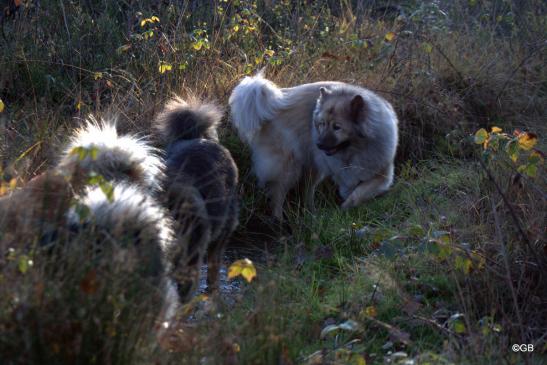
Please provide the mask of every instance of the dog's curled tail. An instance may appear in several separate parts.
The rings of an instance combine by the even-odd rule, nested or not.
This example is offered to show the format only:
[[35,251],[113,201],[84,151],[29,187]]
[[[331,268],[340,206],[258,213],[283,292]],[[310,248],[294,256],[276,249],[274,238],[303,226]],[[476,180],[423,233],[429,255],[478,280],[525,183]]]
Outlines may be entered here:
[[244,78],[236,87],[233,91],[229,99],[229,104],[231,109],[232,123],[238,131],[241,138],[250,143],[255,135],[266,122],[274,119],[278,111],[284,108],[287,102],[284,98],[283,92],[272,82],[263,77],[263,71],[260,72],[254,76]]
[[207,139],[218,140],[217,128],[221,121],[223,113],[222,109],[216,104],[207,102],[203,102],[196,98],[192,97],[185,100],[177,96],[166,104],[164,110],[156,117],[155,124],[161,136],[166,143],[170,143],[179,140],[186,140],[203,138]]
[[131,134],[119,135],[116,129],[114,118],[99,121],[90,115],[84,125],[74,132],[57,165],[57,169],[61,174],[71,177],[73,186],[84,186],[91,174],[98,174],[108,181],[117,182],[129,182],[134,183],[149,191],[157,191],[160,187],[160,179],[163,173],[163,163],[158,155],[158,151],[152,147],[142,138]]

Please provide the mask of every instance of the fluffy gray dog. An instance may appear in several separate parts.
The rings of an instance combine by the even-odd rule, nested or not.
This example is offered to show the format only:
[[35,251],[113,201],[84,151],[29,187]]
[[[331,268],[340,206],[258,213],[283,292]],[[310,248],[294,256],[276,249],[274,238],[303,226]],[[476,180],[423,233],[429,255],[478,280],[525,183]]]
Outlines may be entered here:
[[254,171],[261,186],[267,188],[270,196],[274,216],[280,219],[283,213],[283,206],[287,192],[305,177],[309,179],[310,188],[307,193],[307,202],[312,209],[315,187],[325,178],[330,176],[338,185],[340,194],[343,199],[342,208],[347,209],[360,205],[367,200],[388,190],[393,180],[394,160],[398,139],[397,117],[391,105],[384,99],[367,89],[339,82],[319,82],[287,88],[280,88],[270,81],[264,78],[261,72],[255,76],[244,78],[234,90],[229,99],[233,123],[243,141],[251,147]]
[[167,204],[174,218],[176,232],[183,242],[188,242],[176,256],[172,258],[174,265],[174,275],[181,298],[187,298],[194,291],[201,265],[206,253],[208,257],[208,285],[211,290],[216,290],[218,285],[218,276],[227,240],[238,224],[239,205],[237,191],[238,171],[229,151],[218,143],[217,128],[221,120],[222,114],[221,109],[214,104],[202,102],[192,97],[186,101],[177,97],[170,101],[156,120],[156,125],[166,146],[166,163],[164,190],[167,197]]

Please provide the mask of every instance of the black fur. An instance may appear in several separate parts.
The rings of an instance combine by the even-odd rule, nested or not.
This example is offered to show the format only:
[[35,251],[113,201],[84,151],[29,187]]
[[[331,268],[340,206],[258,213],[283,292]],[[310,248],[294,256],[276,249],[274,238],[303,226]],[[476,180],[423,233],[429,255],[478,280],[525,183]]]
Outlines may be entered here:
[[169,143],[181,140],[187,140],[203,138],[217,140],[217,134],[216,129],[222,118],[222,111],[217,105],[210,103],[203,103],[193,97],[187,101],[177,97],[166,104],[164,111],[156,118],[156,125],[162,135],[164,140]]
[[238,171],[229,151],[217,142],[217,128],[222,115],[220,109],[214,104],[200,102],[194,99],[188,102],[178,98],[169,103],[157,119],[157,126],[163,136],[165,143],[166,166],[164,188],[167,206],[170,210],[177,224],[176,229],[180,242],[177,253],[172,256],[174,271],[173,275],[178,283],[179,294],[183,300],[189,298],[199,275],[199,268],[207,253],[209,259],[208,282],[214,289],[218,283],[218,273],[228,238],[237,225],[239,208],[237,192]]

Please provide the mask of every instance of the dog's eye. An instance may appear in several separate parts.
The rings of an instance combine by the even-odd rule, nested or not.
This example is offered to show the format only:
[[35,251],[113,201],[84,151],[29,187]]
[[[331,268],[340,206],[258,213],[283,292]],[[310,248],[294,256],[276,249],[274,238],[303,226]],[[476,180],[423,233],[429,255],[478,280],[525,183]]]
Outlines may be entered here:
[[341,129],[341,126],[338,124],[336,122],[333,126],[333,130],[334,130],[336,131]]

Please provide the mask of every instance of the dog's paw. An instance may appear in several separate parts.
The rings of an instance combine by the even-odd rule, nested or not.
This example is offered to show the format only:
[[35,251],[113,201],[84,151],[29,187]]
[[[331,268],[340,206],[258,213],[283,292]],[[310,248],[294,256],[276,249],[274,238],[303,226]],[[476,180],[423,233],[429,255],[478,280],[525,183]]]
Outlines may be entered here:
[[355,202],[353,199],[349,198],[342,202],[342,203],[340,206],[342,210],[348,210],[356,206]]

